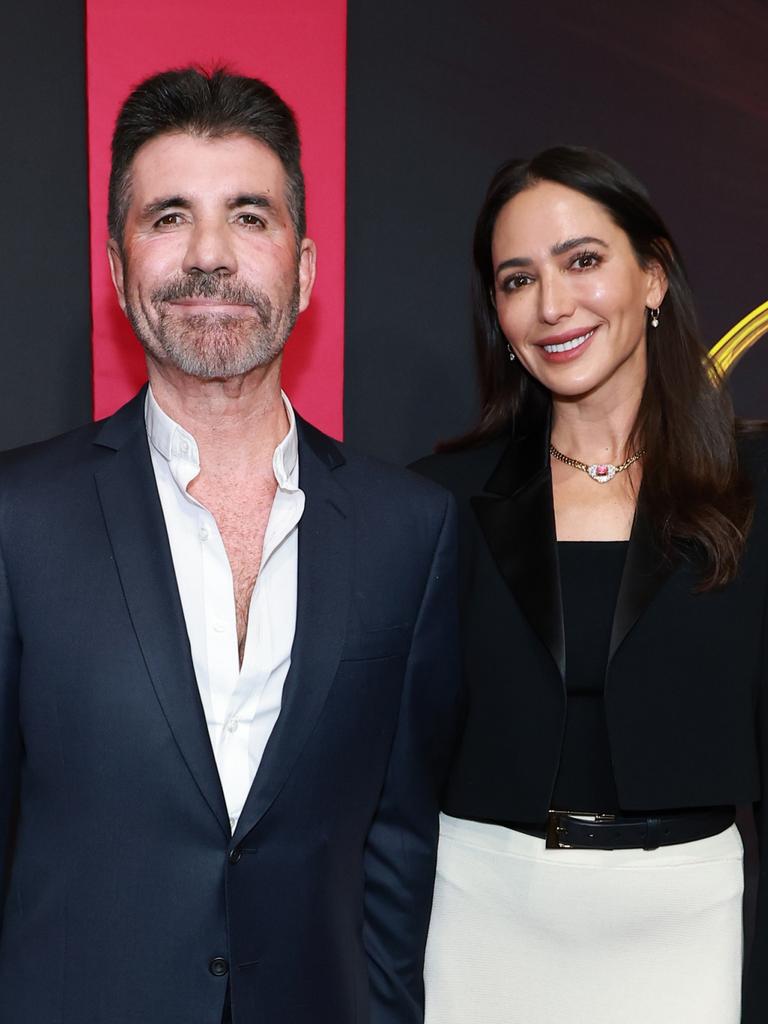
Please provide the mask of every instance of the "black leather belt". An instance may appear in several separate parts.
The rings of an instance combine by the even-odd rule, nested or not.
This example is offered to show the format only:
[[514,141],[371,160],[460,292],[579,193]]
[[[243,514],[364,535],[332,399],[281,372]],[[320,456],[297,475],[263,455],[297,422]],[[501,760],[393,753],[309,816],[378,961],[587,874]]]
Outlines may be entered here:
[[699,840],[718,834],[732,825],[735,819],[734,809],[729,807],[662,813],[650,816],[620,816],[611,814],[550,810],[545,835],[547,849],[598,849],[603,850],[636,849],[654,850],[659,847]]

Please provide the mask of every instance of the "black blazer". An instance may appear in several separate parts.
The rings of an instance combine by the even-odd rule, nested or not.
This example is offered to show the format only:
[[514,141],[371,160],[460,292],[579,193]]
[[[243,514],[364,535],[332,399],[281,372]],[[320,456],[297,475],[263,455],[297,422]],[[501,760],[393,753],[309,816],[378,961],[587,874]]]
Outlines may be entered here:
[[[754,481],[758,506],[739,577],[725,589],[695,594],[697,576],[690,564],[665,565],[643,512],[641,492],[615,611],[605,685],[605,707],[619,803],[625,811],[758,803],[765,785],[768,739],[766,727],[768,555],[768,445],[763,434],[745,440],[741,454]],[[460,588],[469,708],[467,725],[449,781],[443,809],[458,817],[544,822],[557,775],[566,711],[564,634],[550,468],[548,424],[542,423],[469,450],[430,456],[413,467],[450,489],[457,498],[460,518]],[[763,886],[754,959],[758,976],[768,964],[768,882]],[[750,1021],[768,1021],[768,992],[761,981],[749,993]]]
[[[0,459],[0,877],[11,868],[0,928],[0,1024],[187,1024],[220,1021],[227,984],[231,985],[234,1024],[416,1024],[423,1019],[421,968],[431,898],[439,798],[452,745],[457,696],[454,510],[449,494],[411,475],[353,454],[301,421],[299,425],[300,478],[307,502],[299,528],[297,632],[281,712],[234,834],[230,836],[226,808],[202,712],[143,420],[143,393],[109,420]],[[17,802],[21,809],[14,841],[10,831]]]

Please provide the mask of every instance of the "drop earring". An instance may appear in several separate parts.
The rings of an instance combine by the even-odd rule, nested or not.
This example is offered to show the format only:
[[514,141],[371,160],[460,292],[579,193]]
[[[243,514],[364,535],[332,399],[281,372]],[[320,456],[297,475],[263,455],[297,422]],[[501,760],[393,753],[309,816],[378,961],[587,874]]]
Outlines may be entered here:
[[509,356],[509,360],[510,362],[514,362],[516,357],[514,352],[511,346],[508,342],[507,344],[508,352]]
[[660,308],[649,309],[651,326],[656,329],[659,325],[660,319]]

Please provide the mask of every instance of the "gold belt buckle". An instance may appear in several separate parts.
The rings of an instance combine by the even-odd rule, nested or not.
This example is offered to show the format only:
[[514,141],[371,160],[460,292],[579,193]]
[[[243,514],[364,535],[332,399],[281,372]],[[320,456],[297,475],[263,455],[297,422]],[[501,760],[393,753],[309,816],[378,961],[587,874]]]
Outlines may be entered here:
[[616,815],[591,812],[556,810],[551,809],[548,813],[547,827],[545,841],[545,849],[571,849],[575,847],[565,842],[561,838],[563,834],[567,834],[567,829],[562,823],[562,817],[572,817],[582,819],[588,822],[599,822],[615,820]]

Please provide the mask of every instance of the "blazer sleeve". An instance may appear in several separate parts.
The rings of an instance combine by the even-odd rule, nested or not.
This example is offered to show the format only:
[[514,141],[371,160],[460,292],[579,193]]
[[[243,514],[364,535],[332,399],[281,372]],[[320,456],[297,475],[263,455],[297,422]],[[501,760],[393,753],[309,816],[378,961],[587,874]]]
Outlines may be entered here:
[[407,661],[399,717],[383,790],[369,834],[365,853],[364,940],[368,956],[371,1006],[370,1024],[416,1024],[424,1019],[423,960],[432,899],[437,848],[439,803],[454,744],[461,708],[456,579],[456,525],[453,499],[446,495],[445,511],[417,618]]
[[21,750],[18,692],[21,648],[8,583],[2,545],[0,540],[0,932],[2,928],[2,915],[9,874],[15,827]]
[[[741,1022],[745,1024],[764,1024],[768,1019],[768,592],[763,595],[762,656],[760,673],[757,683],[756,716],[756,734],[759,759],[760,785],[760,800],[753,806],[757,836],[758,872],[754,927],[751,948],[746,950]],[[761,433],[762,443],[755,449],[757,457],[751,471],[758,484],[758,500],[754,528],[763,522],[768,504],[768,435]]]
[[768,598],[767,594],[762,637],[763,648],[762,669],[759,685],[757,722],[760,765],[761,799],[754,807],[759,860],[757,900],[753,941],[746,965],[743,994],[742,1024],[764,1024],[768,1018]]

